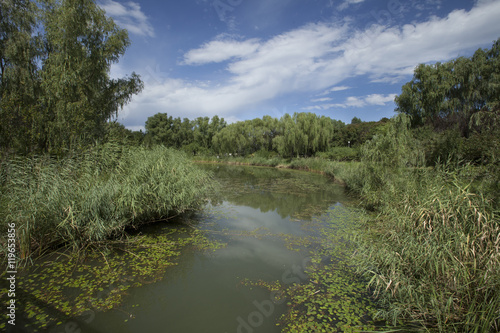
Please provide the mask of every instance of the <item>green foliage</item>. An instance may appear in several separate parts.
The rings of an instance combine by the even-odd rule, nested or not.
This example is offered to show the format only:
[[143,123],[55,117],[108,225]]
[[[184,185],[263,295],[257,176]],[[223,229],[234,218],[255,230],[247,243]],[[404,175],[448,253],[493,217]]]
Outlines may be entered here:
[[388,119],[384,118],[377,122],[355,122],[342,127],[335,134],[332,138],[332,145],[339,147],[359,147],[367,141],[372,139],[376,135],[385,133],[388,125]]
[[416,68],[413,79],[403,86],[402,93],[396,97],[397,111],[410,116],[412,120],[412,125],[424,151],[428,167],[444,161],[463,165],[467,163],[492,166],[497,165],[500,148],[500,99],[500,39],[495,41],[491,49],[487,50],[478,49],[471,58],[461,57],[443,64],[439,63],[432,65],[421,65]]
[[[374,194],[382,198],[379,208],[384,214],[369,226],[374,235],[365,241],[361,257],[364,263],[364,272],[371,280],[370,284],[388,308],[379,315],[394,322],[402,318],[413,320],[442,331],[462,331],[493,332],[499,329],[498,314],[500,307],[499,295],[500,267],[498,242],[499,226],[498,214],[483,196],[471,192],[468,184],[464,183],[461,170],[443,169],[432,171],[424,169],[395,176],[399,181],[391,180],[392,190],[381,189]],[[389,179],[382,180],[389,185]]]
[[271,151],[273,139],[279,134],[278,120],[269,116],[265,116],[261,119],[257,118],[252,120],[248,120],[234,123],[229,125],[216,134],[213,140],[214,150],[218,155],[227,154],[231,154],[246,155],[255,153],[255,152],[264,150]]
[[9,0],[1,2],[2,20],[1,49],[0,115],[4,120],[1,127],[1,142],[3,147],[24,153],[34,151],[49,151],[57,154],[67,149],[77,148],[103,138],[107,121],[130,100],[131,96],[142,89],[142,83],[137,75],[122,79],[109,79],[110,64],[117,62],[129,44],[126,30],[120,29],[92,0],[78,1],[73,0],[36,2],[17,0]]
[[[123,302],[131,289],[160,281],[170,267],[176,265],[180,256],[190,252],[189,248],[203,251],[214,250],[224,245],[209,239],[201,232],[192,228],[175,226],[171,229],[162,231],[161,235],[129,235],[127,239],[108,242],[78,253],[67,258],[61,257],[56,260],[39,260],[24,274],[17,276],[16,282],[22,292],[17,294],[17,299],[20,304],[19,310],[25,313],[30,322],[24,329],[34,332],[54,327],[61,319],[61,323],[78,317],[85,318],[94,311],[106,311],[114,309],[127,310],[127,318],[134,318],[135,308],[146,304],[136,304],[124,307]],[[1,289],[0,303],[8,302],[7,289]],[[80,329],[85,332],[85,326]],[[22,323],[15,324],[22,327]]]
[[125,128],[125,126],[115,121],[111,122],[108,122],[105,129],[106,135],[104,141],[126,146],[139,146],[143,144],[145,134],[141,131],[132,131]]
[[362,148],[362,159],[366,164],[371,165],[375,164],[378,166],[394,168],[413,167],[418,167],[423,165],[424,161],[422,153],[419,148],[419,144],[415,139],[410,131],[410,118],[402,114],[393,118],[385,134],[377,135],[371,140],[366,142]]
[[360,118],[356,117],[353,117],[351,121],[351,123],[352,125],[357,124],[359,124],[363,122]]
[[329,159],[346,160],[357,159],[357,150],[351,151],[341,149],[341,147],[358,147],[378,134],[387,133],[388,119],[384,118],[378,122],[366,122],[358,121],[346,126],[343,122],[324,116],[319,116],[313,113],[302,113],[286,114],[279,119],[268,116],[242,121],[227,125],[224,120],[214,116],[211,121],[206,117],[200,117],[192,121],[185,119],[181,122],[180,118],[173,118],[162,112],[147,119],[145,144],[162,144],[182,149],[193,154],[209,155],[214,154],[221,156],[245,156],[266,151],[275,153],[285,158],[308,157],[320,152],[326,152],[333,147],[339,147],[322,156]]
[[56,160],[47,156],[35,157],[20,157],[10,161],[3,161],[1,171],[1,229],[5,231],[8,223],[12,222],[16,223],[22,257],[26,257],[35,250],[42,251],[49,247],[68,243],[76,247],[122,234],[125,227],[134,226],[159,220],[164,220],[196,207],[205,201],[207,193],[216,186],[209,175],[195,167],[182,153],[158,146],[150,150],[139,148],[126,149],[109,143],[107,146],[96,146],[80,154]]
[[320,152],[316,153],[316,156],[321,158],[328,159],[334,161],[359,161],[360,157],[360,152],[359,148],[339,147],[331,147],[328,151],[324,152]]
[[[359,258],[363,273],[370,279],[370,284],[386,309],[378,314],[396,325],[403,318],[440,331],[463,331],[494,332],[498,329],[500,265],[499,240],[500,224],[494,198],[490,180],[478,182],[478,174],[472,166],[461,167],[455,163],[430,169],[424,167],[423,149],[410,130],[408,117],[401,115],[392,120],[386,134],[377,136],[362,147],[362,163],[350,171],[334,169],[330,172],[341,174],[348,187],[360,194],[365,207],[378,211],[380,215],[367,224],[373,235],[360,240]],[[449,132],[449,138],[439,137],[443,140],[461,139],[455,132]],[[487,191],[472,192],[475,188]]]
[[458,125],[461,135],[468,136],[471,121],[476,113],[498,113],[500,100],[500,39],[495,42],[490,50],[477,50],[473,56],[469,58],[462,57],[443,64],[426,65],[422,64],[417,67],[412,80],[403,86],[401,95],[396,97],[397,111],[411,116],[413,125],[431,124],[437,128],[447,128]]
[[181,122],[181,118],[173,118],[165,113],[159,113],[148,118],[145,125],[147,135],[152,144],[162,144],[170,147],[181,148],[187,152],[194,154],[207,154],[213,147],[212,141],[214,136],[222,130],[226,125],[225,119],[214,116],[211,120],[207,117],[199,117],[193,121],[185,117]]
[[293,157],[301,155],[306,156],[310,156],[319,151],[323,151],[329,148],[333,136],[335,131],[335,126],[331,119],[324,116],[320,117],[312,113],[294,113],[293,117],[287,114],[280,119],[282,137],[278,137],[273,140],[273,145],[280,154],[285,157]]

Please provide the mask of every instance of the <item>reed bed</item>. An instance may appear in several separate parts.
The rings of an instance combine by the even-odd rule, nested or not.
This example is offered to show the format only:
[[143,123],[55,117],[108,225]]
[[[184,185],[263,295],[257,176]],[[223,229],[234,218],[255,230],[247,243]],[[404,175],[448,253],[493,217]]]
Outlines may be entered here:
[[[39,254],[51,248],[67,245],[77,248],[106,239],[123,235],[126,228],[161,220],[165,220],[201,205],[216,185],[209,174],[197,168],[183,153],[163,147],[146,148],[126,148],[108,144],[101,146],[97,146],[79,154],[70,155],[60,159],[47,156],[31,157],[20,157],[2,162],[0,174],[0,183],[2,191],[0,197],[0,210],[1,228],[6,230],[8,223],[15,223],[19,242],[20,256],[24,259],[35,253]],[[2,236],[7,233],[2,229]]]
[[500,227],[497,177],[494,173],[499,167],[493,164],[486,167],[481,167],[447,162],[426,168],[418,142],[412,138],[403,117],[392,124],[388,134],[377,137],[362,148],[362,162],[340,162],[316,158],[267,161],[259,157],[227,159],[239,164],[262,165],[320,171],[345,184],[346,189],[360,197],[360,203],[372,213],[366,215],[363,230],[356,238],[358,249],[353,259],[359,274],[364,274],[381,309],[376,317],[390,321],[397,331],[468,332],[492,333],[500,331]]
[[[446,332],[498,332],[500,323],[500,221],[492,203],[479,193],[471,193],[469,185],[462,182],[455,171],[438,169],[415,171],[413,179],[406,175],[406,188],[397,187],[392,194],[392,202],[382,202],[381,215],[370,223],[371,236],[361,242],[360,254],[362,271],[370,278],[370,285],[386,307],[379,315],[397,324],[401,318],[421,323],[427,329]],[[389,196],[380,195],[385,201]],[[396,179],[404,176],[392,175]]]
[[404,124],[396,124],[392,128],[393,134],[376,138],[363,147],[363,158],[358,167],[344,170],[344,179],[349,187],[360,195],[363,205],[378,214],[367,219],[365,229],[370,232],[359,236],[359,248],[356,258],[359,263],[359,272],[367,276],[370,286],[384,308],[378,315],[396,325],[403,321],[418,324],[424,330],[443,332],[500,332],[500,222],[497,198],[499,194],[477,190],[492,188],[488,178],[474,179],[477,167],[452,163],[439,163],[434,167],[425,167],[418,148],[418,142],[413,141],[409,132],[405,131]]

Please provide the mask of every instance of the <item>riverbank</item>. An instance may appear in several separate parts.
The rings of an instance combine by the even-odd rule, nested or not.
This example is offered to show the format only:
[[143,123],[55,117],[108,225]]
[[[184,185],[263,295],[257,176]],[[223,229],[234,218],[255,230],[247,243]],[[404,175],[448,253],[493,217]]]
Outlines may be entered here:
[[[274,158],[267,160],[260,157],[216,159],[195,159],[196,163],[207,162],[269,166],[318,172],[332,177],[358,196],[363,207],[376,213],[363,222],[364,234],[356,239],[358,273],[364,275],[384,309],[377,315],[395,325],[402,321],[439,331],[497,332],[500,324],[500,221],[493,165],[483,168],[467,165],[439,164],[431,169],[423,167],[413,160],[411,146],[397,143],[399,150],[382,151],[389,146],[383,137],[364,149],[362,162],[338,162],[315,158],[288,160]],[[83,153],[58,159],[47,157],[24,157],[2,162],[0,177],[1,193],[0,198],[3,235],[8,235],[7,226],[15,224],[20,259],[28,259],[64,245],[79,249],[100,241],[123,236],[126,228],[166,219],[201,205],[216,185],[208,173],[201,171],[183,153],[162,147],[146,148],[123,148],[110,145],[91,148]],[[7,253],[8,245],[4,241],[2,252]]]
[[[150,149],[142,148],[130,148],[109,144],[92,147],[83,152],[71,154],[61,158],[46,156],[18,157],[1,162],[0,185],[1,189],[0,202],[1,236],[7,236],[7,225],[15,225],[18,242],[18,259],[25,260],[64,246],[77,250],[102,241],[123,236],[126,228],[136,228],[142,224],[169,219],[186,211],[194,209],[205,203],[208,196],[216,187],[209,174],[194,166],[184,153],[168,148],[157,146]],[[7,243],[2,241],[2,253],[7,254]]]
[[281,167],[321,172],[345,184],[346,188],[359,196],[363,207],[377,213],[376,217],[367,218],[364,227],[369,231],[357,239],[358,250],[355,259],[360,267],[358,273],[363,275],[370,281],[369,285],[385,310],[379,312],[378,317],[389,321],[394,325],[404,321],[428,330],[444,331],[483,332],[497,332],[500,326],[500,224],[495,193],[488,189],[495,187],[484,170],[468,165],[439,165],[434,168],[404,167],[408,163],[393,163],[369,158],[369,153],[365,153],[367,157],[362,163],[334,162],[315,158],[293,160],[250,158],[211,159],[204,162]]
[[222,163],[230,165],[262,166],[267,167],[283,168],[313,172],[325,175],[331,178],[336,182],[344,186],[348,187],[355,182],[346,182],[346,180],[351,180],[352,178],[351,174],[355,173],[362,164],[359,162],[350,162],[332,161],[321,158],[309,158],[287,159],[276,157],[268,159],[254,156],[246,157],[229,157],[219,158],[212,156],[196,156],[191,159],[197,163]]

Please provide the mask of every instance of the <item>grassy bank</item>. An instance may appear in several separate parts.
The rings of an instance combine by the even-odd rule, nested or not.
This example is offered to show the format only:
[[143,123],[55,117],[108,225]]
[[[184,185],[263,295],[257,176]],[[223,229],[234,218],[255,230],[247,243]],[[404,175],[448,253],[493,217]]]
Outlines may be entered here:
[[[139,148],[127,148],[111,145],[94,147],[82,153],[58,159],[49,156],[29,157],[20,157],[2,162],[0,177],[1,192],[0,203],[1,235],[7,235],[6,228],[9,223],[14,222],[22,260],[35,253],[40,254],[51,248],[67,245],[79,248],[94,242],[122,235],[127,227],[135,227],[141,224],[170,218],[187,210],[195,208],[204,202],[208,193],[215,185],[208,174],[200,170],[180,152],[162,147],[155,147],[151,149]],[[6,242],[2,241],[2,252],[6,252]]]
[[277,157],[267,158],[255,156],[241,157],[229,157],[219,158],[212,156],[198,156],[193,158],[194,161],[198,163],[221,163],[233,165],[263,166],[281,168],[285,168],[315,172],[324,174],[349,187],[356,184],[354,177],[357,173],[359,168],[361,167],[361,163],[357,162],[351,162],[331,161],[327,159],[319,158],[308,158],[286,159]]
[[500,303],[500,227],[498,212],[484,195],[472,192],[465,176],[467,169],[439,167],[433,170],[401,170],[378,177],[379,184],[371,183],[370,202],[376,202],[379,217],[367,222],[372,235],[360,240],[360,250],[361,272],[371,279],[370,284],[386,307],[381,316],[395,323],[402,318],[420,323],[427,328],[433,328],[440,331],[475,332],[497,332],[499,328]]
[[323,172],[343,182],[349,190],[359,196],[364,207],[376,213],[366,217],[364,232],[357,239],[358,249],[355,259],[360,272],[370,281],[369,285],[385,310],[379,312],[377,316],[396,325],[405,322],[426,330],[445,332],[498,332],[500,328],[500,224],[497,186],[499,167],[494,164],[484,167],[446,163],[431,168],[425,167],[409,135],[399,128],[399,132],[377,138],[364,147],[362,163],[334,162],[320,159],[266,160],[258,157],[221,159],[212,159],[212,162],[251,165],[265,165]]

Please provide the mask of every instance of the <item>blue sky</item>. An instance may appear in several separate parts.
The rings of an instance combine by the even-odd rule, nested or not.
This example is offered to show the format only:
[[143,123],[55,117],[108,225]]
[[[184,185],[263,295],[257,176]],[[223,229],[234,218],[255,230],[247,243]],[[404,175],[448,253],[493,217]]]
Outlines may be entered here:
[[133,130],[143,129],[147,118],[159,112],[164,112],[174,117],[189,118],[218,115],[231,122],[270,115],[279,118],[285,113],[312,112],[349,123],[354,116],[369,121],[394,116],[394,96],[400,93],[402,85],[411,79],[414,67],[420,63],[442,62],[461,56],[470,56],[477,48],[490,48],[494,40],[500,37],[500,0],[219,0],[133,1],[111,0],[98,0],[98,4],[123,28],[127,28],[132,43],[120,61],[112,66],[111,76],[122,77],[133,72],[140,74],[146,86],[119,114],[118,121]]

